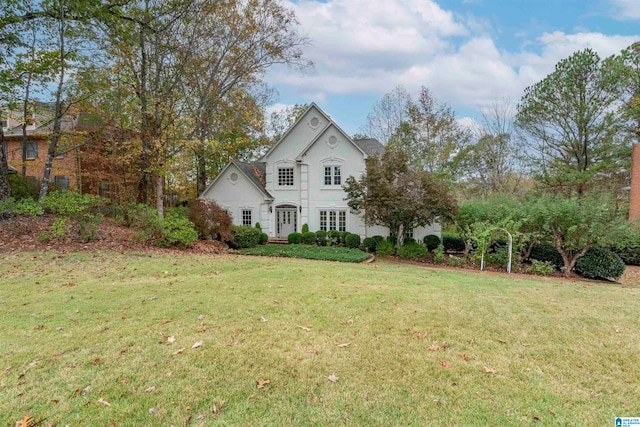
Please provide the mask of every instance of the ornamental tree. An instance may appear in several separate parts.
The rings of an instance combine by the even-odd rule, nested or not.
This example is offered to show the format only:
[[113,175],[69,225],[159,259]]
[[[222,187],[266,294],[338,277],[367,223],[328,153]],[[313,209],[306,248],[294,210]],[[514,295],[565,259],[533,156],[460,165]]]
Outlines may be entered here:
[[359,180],[350,175],[343,187],[347,195],[346,199],[353,213],[362,213],[366,225],[380,225],[388,227],[391,234],[398,237],[397,245],[401,247],[404,231],[432,224],[435,220],[450,218],[455,214],[457,207],[456,202],[443,185],[438,182],[427,172],[413,170],[409,167],[407,155],[399,150],[388,149],[382,156],[369,157],[366,162],[366,171]]

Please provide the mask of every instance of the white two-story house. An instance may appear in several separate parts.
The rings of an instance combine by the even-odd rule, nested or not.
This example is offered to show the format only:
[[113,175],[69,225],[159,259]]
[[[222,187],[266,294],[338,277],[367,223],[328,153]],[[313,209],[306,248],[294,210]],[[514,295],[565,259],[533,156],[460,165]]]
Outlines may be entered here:
[[[365,159],[384,152],[384,146],[374,139],[353,140],[326,114],[313,102],[309,107],[277,143],[271,147],[261,159],[250,164],[231,160],[199,197],[215,201],[232,216],[234,224],[254,226],[259,221],[262,230],[271,237],[286,238],[291,232],[300,232],[304,223],[308,224],[310,230],[336,230],[359,234],[362,238],[377,235],[388,236],[388,228],[379,226],[366,226],[361,216],[350,212],[342,186],[348,176],[359,178],[365,171]],[[410,231],[414,238],[420,239],[428,234],[440,235],[440,226],[436,223],[431,226]]]

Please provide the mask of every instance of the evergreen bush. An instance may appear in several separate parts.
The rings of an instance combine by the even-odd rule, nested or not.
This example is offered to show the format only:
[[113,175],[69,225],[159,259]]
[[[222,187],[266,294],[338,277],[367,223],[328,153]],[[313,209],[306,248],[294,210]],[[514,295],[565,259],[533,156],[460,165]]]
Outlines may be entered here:
[[233,226],[233,239],[229,243],[230,246],[235,249],[250,248],[258,246],[262,233],[254,227],[248,226]]
[[345,239],[345,243],[346,247],[351,248],[359,248],[361,242],[360,240],[360,236],[356,234],[349,234]]
[[266,244],[268,242],[268,238],[269,238],[267,234],[262,232],[261,231],[260,236],[259,244],[262,245]]
[[428,251],[432,251],[436,249],[441,242],[441,240],[438,236],[434,235],[430,234],[432,235],[427,235],[423,238],[423,242]]
[[310,232],[309,231],[309,227],[307,223],[306,223],[302,225],[302,234]]
[[379,256],[391,256],[393,255],[395,251],[394,249],[394,245],[390,242],[386,240],[381,240],[376,246],[376,254]]
[[560,270],[564,266],[564,262],[561,255],[554,245],[550,243],[542,242],[544,243],[537,243],[532,247],[531,252],[529,258],[530,261],[534,260],[551,263],[555,268],[556,270]]
[[367,237],[362,240],[362,248],[370,252],[375,252],[376,246],[376,241],[371,237]]
[[316,241],[319,246],[326,246],[327,244],[327,232],[323,230],[320,230],[316,232]]
[[428,256],[428,252],[426,247],[420,244],[414,240],[407,243],[398,249],[398,254],[401,258],[406,259],[413,259],[411,260],[419,259],[423,259]]
[[300,244],[302,241],[302,235],[301,233],[293,232],[295,233],[290,233],[287,237],[288,243],[293,244]]
[[597,247],[592,247],[581,257],[576,261],[575,268],[576,273],[584,277],[595,279],[612,279],[616,280],[621,277],[625,270],[625,264],[619,256],[613,252],[605,248]]
[[305,244],[312,245],[316,244],[316,233],[312,232],[303,232],[302,235],[302,243]]
[[454,252],[465,252],[465,242],[461,237],[456,234],[452,233],[443,233],[441,240],[445,251]]

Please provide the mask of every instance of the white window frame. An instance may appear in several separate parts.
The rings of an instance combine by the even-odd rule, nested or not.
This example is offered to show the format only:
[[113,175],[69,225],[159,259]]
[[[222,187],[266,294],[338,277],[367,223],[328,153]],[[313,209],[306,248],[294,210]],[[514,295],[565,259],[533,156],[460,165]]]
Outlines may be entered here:
[[319,209],[318,216],[318,229],[324,231],[336,230],[342,232],[347,231],[347,208],[327,208],[325,209]]
[[[292,165],[284,165],[280,166],[277,166],[276,171],[276,183],[278,188],[294,189],[296,184],[295,175],[295,167]],[[289,177],[282,175],[283,180],[281,180],[281,172],[285,171],[290,171],[290,183],[287,183]]]
[[[27,142],[26,140],[25,160],[33,160],[38,158],[38,141],[28,140]],[[33,153],[33,156],[30,156],[29,152]]]
[[[322,181],[324,187],[339,187],[343,184],[342,179],[342,165],[330,164],[324,164],[322,169],[323,173]],[[329,181],[327,184],[327,177]]]
[[[253,226],[253,209],[249,208],[241,208],[240,211],[240,215],[241,221],[243,226]],[[244,214],[248,213],[249,224],[246,224],[245,221],[246,216]]]

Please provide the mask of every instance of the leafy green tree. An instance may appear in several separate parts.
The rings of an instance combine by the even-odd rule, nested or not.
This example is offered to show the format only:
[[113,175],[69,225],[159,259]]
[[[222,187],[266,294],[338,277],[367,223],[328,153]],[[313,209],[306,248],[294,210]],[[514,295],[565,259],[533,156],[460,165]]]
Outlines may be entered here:
[[622,69],[623,76],[622,99],[624,103],[621,109],[622,118],[626,124],[625,128],[628,134],[635,143],[640,143],[640,42],[636,42],[623,51],[619,57],[620,65]]
[[581,195],[589,189],[610,186],[623,186],[620,178],[629,170],[630,147],[620,135],[620,124],[614,107],[620,98],[622,77],[621,70],[611,58],[604,61],[590,48],[575,53],[557,64],[554,72],[526,90],[517,108],[517,124],[528,137],[532,168],[536,172],[538,180],[546,186],[570,194],[574,191]]
[[346,181],[344,187],[347,197],[348,205],[353,212],[363,213],[364,220],[367,225],[382,225],[389,228],[391,235],[398,236],[397,246],[401,248],[404,231],[431,224],[435,221],[452,217],[457,209],[455,201],[445,188],[424,171],[416,171],[409,166],[407,154],[397,150],[389,149],[381,156],[369,157],[366,162],[366,171],[358,181],[351,175]]

